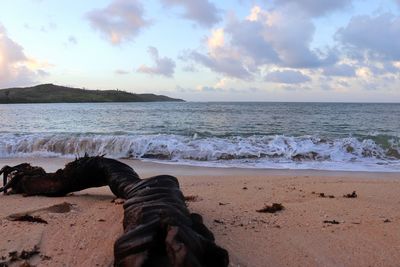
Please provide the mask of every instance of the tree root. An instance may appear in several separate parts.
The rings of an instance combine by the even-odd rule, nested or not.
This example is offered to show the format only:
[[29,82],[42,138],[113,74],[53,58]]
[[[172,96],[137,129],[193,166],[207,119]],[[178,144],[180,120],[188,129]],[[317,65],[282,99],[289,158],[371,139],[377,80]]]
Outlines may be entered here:
[[[12,167],[6,166],[0,170],[4,175],[4,185],[0,190],[6,193],[9,188],[12,193],[31,195],[63,196],[69,193],[92,187],[96,187],[108,185],[117,198],[126,199],[124,205],[123,235],[118,238],[114,245],[114,266],[163,266],[186,267],[208,266],[213,267],[228,266],[229,262],[228,252],[216,244],[212,233],[204,224],[200,214],[190,213],[185,203],[185,199],[179,187],[179,183],[175,177],[166,175],[157,176],[142,180],[131,167],[119,161],[102,157],[90,157],[86,156],[67,164],[64,169],[61,169],[54,173],[46,173],[41,167],[34,167],[26,163]],[[9,176],[13,176],[11,180],[7,182]]]

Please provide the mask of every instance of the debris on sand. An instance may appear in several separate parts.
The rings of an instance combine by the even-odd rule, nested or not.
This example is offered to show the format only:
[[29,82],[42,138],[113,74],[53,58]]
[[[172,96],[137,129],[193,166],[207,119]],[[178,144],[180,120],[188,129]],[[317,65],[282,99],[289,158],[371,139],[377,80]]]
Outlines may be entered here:
[[22,214],[24,215],[10,215],[8,218],[9,220],[14,221],[23,221],[28,222],[39,223],[48,224],[48,222],[40,217],[38,216],[34,216],[26,214]]
[[12,214],[7,217],[8,220],[15,221],[21,221],[39,223],[47,224],[48,222],[40,217],[39,215],[41,214],[54,213],[66,213],[70,212],[75,204],[73,204],[66,202],[65,202],[53,205],[47,207],[34,210],[28,211]]
[[354,191],[350,194],[351,193],[343,195],[344,198],[357,198],[358,196],[356,193],[356,191]]
[[261,209],[255,211],[262,213],[273,213],[284,210],[285,209],[283,205],[280,203],[273,203],[272,206],[268,206],[268,205]]
[[31,250],[27,250],[29,251],[22,250],[22,251],[19,256],[19,258],[25,260],[29,259],[35,255],[39,254],[40,252],[38,247],[37,246],[33,246],[35,247]]
[[40,255],[41,260],[46,261],[46,260],[50,260],[52,258],[50,256],[44,255]]
[[19,259],[18,254],[18,252],[16,251],[11,251],[10,253],[9,251],[9,256],[10,260],[9,260],[10,262],[17,261]]
[[323,223],[332,224],[340,224],[338,221],[334,220],[324,220]]
[[319,193],[319,197],[324,198],[335,198],[335,196],[333,195],[327,195],[324,193]]
[[185,196],[184,198],[186,202],[195,202],[199,200],[199,197],[196,195],[187,195],[189,196]]
[[33,265],[32,265],[27,261],[25,261],[21,263],[19,267],[33,267]]
[[73,207],[74,204],[68,203],[69,202],[64,202],[62,203],[53,205],[44,209],[44,210],[49,212],[52,213],[67,213],[71,211]]
[[125,199],[119,198],[115,198],[110,202],[115,204],[117,205],[120,205],[125,203]]
[[216,219],[215,218],[214,222],[220,224],[225,224],[223,221]]
[[[8,257],[9,257],[8,261],[2,262],[0,262],[0,266],[2,267],[4,266],[8,266],[12,264],[17,261],[24,261],[18,266],[31,266],[27,260],[28,260],[34,256],[39,254],[40,252],[38,246],[35,245],[32,250],[23,250],[19,253],[18,251],[10,251]],[[5,257],[2,257],[2,259],[5,259]]]

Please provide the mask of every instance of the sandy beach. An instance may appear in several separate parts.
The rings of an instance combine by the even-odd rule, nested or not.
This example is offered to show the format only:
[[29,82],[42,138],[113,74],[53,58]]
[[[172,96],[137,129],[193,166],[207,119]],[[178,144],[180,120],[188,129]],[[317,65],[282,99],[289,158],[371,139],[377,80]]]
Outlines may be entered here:
[[[178,177],[185,196],[193,196],[188,204],[191,211],[203,215],[206,225],[215,233],[217,243],[229,251],[231,266],[398,266],[400,259],[400,173],[392,173],[311,171],[191,167],[126,160],[124,162],[132,166],[142,178],[160,174],[169,174]],[[114,197],[106,186],[74,193],[65,197],[54,198],[42,197],[24,197],[20,195],[0,195],[0,261],[8,261],[12,252],[32,251],[35,247],[39,253],[29,259],[29,264],[39,266],[111,266],[113,259],[113,243],[122,232],[122,205],[113,202]],[[58,158],[20,158],[16,159],[0,159],[0,165],[13,165],[23,162],[27,162],[44,167],[48,171],[54,171],[70,160]],[[15,222],[9,219],[9,215],[27,212],[43,219],[48,223]],[[255,211],[273,203],[281,203],[286,209],[273,214]],[[357,192],[357,198],[344,198],[343,194]],[[16,261],[13,265],[18,266],[24,261]]]

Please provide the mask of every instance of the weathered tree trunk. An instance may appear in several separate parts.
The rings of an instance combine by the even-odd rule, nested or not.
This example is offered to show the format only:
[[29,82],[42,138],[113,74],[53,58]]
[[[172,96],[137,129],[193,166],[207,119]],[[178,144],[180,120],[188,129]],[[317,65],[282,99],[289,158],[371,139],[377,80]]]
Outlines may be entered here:
[[[29,195],[63,196],[71,192],[78,191],[88,188],[108,185],[112,191],[117,197],[127,199],[124,205],[123,235],[116,240],[114,247],[114,266],[160,266],[167,267],[228,266],[229,260],[227,251],[215,244],[214,237],[204,224],[200,215],[189,212],[176,178],[168,175],[163,175],[141,180],[132,168],[125,164],[116,160],[100,157],[84,157],[67,164],[65,168],[53,173],[46,173],[41,167],[34,167],[25,163],[13,167],[5,166],[0,172],[4,174],[4,186],[0,188],[0,192],[11,189],[11,193],[19,193]],[[12,179],[7,183],[7,179],[11,175]]]

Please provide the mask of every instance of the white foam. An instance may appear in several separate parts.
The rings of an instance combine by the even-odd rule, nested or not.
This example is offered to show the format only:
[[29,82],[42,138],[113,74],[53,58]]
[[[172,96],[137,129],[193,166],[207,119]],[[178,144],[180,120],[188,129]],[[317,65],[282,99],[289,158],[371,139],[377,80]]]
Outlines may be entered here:
[[[348,170],[373,170],[400,171],[400,160],[386,155],[386,150],[370,139],[361,140],[351,137],[328,140],[313,136],[291,137],[282,135],[218,138],[200,138],[196,135],[189,137],[174,135],[107,135],[85,134],[12,134],[2,133],[0,137],[0,157],[38,156],[43,157],[72,157],[86,153],[90,155],[97,155],[104,154],[109,157],[118,158],[131,158],[157,160],[172,162],[206,166],[229,166],[261,168],[317,169]],[[400,153],[398,145],[393,140],[391,149],[395,150]]]

